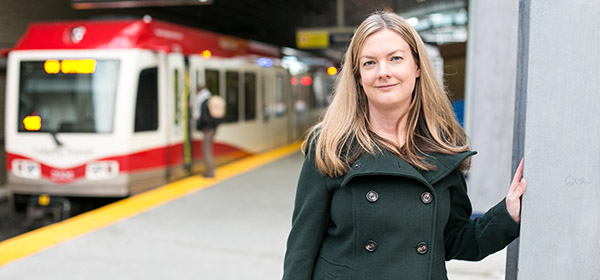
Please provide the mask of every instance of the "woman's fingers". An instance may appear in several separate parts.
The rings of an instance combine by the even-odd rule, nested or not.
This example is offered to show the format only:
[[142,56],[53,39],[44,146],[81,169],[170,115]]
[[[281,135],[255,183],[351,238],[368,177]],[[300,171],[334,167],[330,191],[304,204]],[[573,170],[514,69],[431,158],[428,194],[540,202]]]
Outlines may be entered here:
[[522,178],[524,165],[524,158],[522,158],[518,167],[516,171],[515,172],[511,185],[511,190],[515,189],[519,184]]
[[522,159],[516,171],[514,176],[506,198],[506,206],[508,211],[511,216],[516,222],[520,222],[521,198],[526,188],[526,180],[522,178],[524,162],[524,159]]

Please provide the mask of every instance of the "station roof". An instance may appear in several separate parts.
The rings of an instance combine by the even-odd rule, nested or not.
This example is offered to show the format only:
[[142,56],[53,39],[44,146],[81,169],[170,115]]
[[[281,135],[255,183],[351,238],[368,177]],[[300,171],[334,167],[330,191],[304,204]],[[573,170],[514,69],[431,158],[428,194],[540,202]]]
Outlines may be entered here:
[[[466,10],[467,0],[309,0],[202,0],[207,2],[203,5],[172,5],[178,3],[186,3],[186,0],[176,1],[170,0],[166,1],[148,0],[151,5],[142,8],[129,6],[122,3],[137,3],[138,7],[140,0],[132,1],[125,1],[104,1],[108,2],[121,2],[119,9],[124,10],[131,10],[138,14],[142,11],[148,13],[154,18],[208,30],[219,33],[258,41],[275,45],[293,48],[297,48],[297,31],[304,29],[320,30],[343,27],[339,30],[352,30],[369,14],[374,11],[388,9],[406,17],[435,13],[441,10],[461,7]],[[326,55],[330,57],[340,56],[346,45],[346,40],[352,34],[341,34],[340,40],[325,48],[308,49],[305,51]],[[80,2],[96,3],[103,1],[93,0],[71,0],[75,9],[96,9],[100,12],[108,7],[103,7],[91,5],[74,5]],[[116,3],[111,8],[117,7]],[[203,2],[197,0],[193,2]]]

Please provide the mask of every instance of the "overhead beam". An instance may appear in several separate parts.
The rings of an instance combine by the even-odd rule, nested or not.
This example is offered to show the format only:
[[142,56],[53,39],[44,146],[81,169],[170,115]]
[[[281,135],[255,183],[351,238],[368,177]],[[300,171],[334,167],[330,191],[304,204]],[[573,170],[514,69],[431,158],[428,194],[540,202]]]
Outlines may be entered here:
[[150,6],[171,6],[194,5],[208,5],[212,4],[215,0],[71,0],[72,7],[76,9],[92,9],[115,8],[149,7]]

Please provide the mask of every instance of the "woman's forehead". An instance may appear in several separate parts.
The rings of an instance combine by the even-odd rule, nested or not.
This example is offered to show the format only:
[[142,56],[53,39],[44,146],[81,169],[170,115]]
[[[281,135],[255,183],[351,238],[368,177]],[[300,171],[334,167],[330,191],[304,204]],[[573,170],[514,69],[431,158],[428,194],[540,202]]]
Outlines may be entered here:
[[401,34],[393,30],[386,28],[373,33],[366,37],[362,45],[359,50],[359,56],[362,56],[371,53],[379,52],[390,53],[398,51],[405,52],[410,52],[411,50],[410,46]]

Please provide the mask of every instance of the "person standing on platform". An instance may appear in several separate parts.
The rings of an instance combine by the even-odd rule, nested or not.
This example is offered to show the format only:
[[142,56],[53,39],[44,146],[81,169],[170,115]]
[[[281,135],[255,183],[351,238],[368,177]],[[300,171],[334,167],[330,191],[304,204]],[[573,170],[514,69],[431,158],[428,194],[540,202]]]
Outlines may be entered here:
[[225,102],[223,98],[217,95],[213,95],[204,85],[198,85],[195,98],[193,116],[196,121],[196,126],[197,130],[201,130],[203,134],[203,141],[202,145],[203,159],[205,166],[204,177],[210,178],[215,176],[215,167],[213,151],[213,143],[217,128],[222,121],[223,123],[225,112]]
[[481,217],[470,219],[472,210],[464,175],[475,152],[470,151],[464,131],[455,119],[449,98],[435,76],[423,42],[416,31],[402,17],[390,12],[375,12],[365,19],[354,34],[344,58],[332,101],[322,121],[313,127],[304,143],[305,159],[300,175],[284,264],[283,280],[306,279],[447,279],[445,261],[452,259],[479,260],[503,248],[519,235],[520,200],[527,183],[522,179],[523,161],[518,167],[506,197]]

